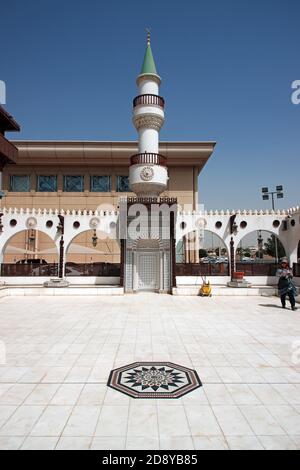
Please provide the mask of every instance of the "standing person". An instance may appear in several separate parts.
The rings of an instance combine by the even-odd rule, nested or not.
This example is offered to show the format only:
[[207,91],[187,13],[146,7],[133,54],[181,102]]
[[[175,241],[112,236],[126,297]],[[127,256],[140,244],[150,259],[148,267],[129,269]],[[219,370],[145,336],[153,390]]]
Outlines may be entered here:
[[296,303],[295,298],[297,294],[296,288],[292,281],[293,275],[292,269],[289,266],[287,258],[283,258],[281,261],[281,267],[277,271],[276,275],[279,277],[278,286],[278,291],[281,298],[282,308],[286,308],[286,296],[288,295],[291,305],[293,311],[297,310],[295,305]]

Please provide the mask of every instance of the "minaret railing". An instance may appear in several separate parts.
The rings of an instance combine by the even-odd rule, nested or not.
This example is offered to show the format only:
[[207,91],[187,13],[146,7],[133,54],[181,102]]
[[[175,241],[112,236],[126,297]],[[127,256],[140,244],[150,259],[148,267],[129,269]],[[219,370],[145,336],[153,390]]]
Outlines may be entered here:
[[131,157],[131,165],[140,164],[150,164],[163,166],[167,166],[167,158],[164,156],[160,154],[154,153],[150,153],[146,152],[144,153],[140,153],[136,154]]
[[139,105],[153,105],[158,106],[162,108],[164,108],[165,104],[164,98],[160,96],[153,94],[144,94],[138,96],[134,98],[133,103],[133,107],[135,107]]

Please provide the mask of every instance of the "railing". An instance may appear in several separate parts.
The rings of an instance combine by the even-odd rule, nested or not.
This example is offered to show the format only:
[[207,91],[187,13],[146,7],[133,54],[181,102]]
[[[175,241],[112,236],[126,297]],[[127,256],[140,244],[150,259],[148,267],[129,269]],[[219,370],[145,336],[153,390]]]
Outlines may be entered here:
[[128,197],[122,202],[126,202],[128,205],[137,204],[146,204],[144,205],[151,204],[165,204],[170,205],[177,204],[177,198],[163,197],[157,198],[159,197]]
[[120,263],[79,263],[67,262],[65,268],[65,277],[72,276],[86,276],[107,277],[120,277]]
[[165,104],[165,102],[163,98],[157,95],[151,94],[144,94],[138,96],[134,98],[133,103],[133,107],[135,107],[139,105],[153,105],[158,106],[162,108],[164,108]]
[[177,263],[175,268],[176,276],[229,276],[229,263]]
[[245,277],[246,276],[276,276],[276,272],[279,266],[277,264],[273,263],[259,263],[251,262],[253,263],[241,262],[236,262],[236,271],[239,271],[244,272]]
[[295,277],[300,277],[300,263],[294,263],[293,266],[293,273]]
[[29,276],[27,277],[38,276],[51,276],[55,277],[58,276],[58,264],[26,264],[6,263],[1,265],[1,276],[13,277],[14,276],[24,277]]
[[152,153],[148,153],[144,152],[146,153],[141,153],[133,155],[131,158],[131,165],[140,164],[151,164],[163,166],[167,166],[167,161],[166,157],[160,154]]
[[[176,263],[176,276],[229,276],[229,263]],[[236,271],[240,271],[244,273],[245,276],[276,276],[276,272],[278,268],[278,265],[273,263],[252,263],[236,262]],[[300,264],[296,264],[294,267],[294,276],[300,276]]]

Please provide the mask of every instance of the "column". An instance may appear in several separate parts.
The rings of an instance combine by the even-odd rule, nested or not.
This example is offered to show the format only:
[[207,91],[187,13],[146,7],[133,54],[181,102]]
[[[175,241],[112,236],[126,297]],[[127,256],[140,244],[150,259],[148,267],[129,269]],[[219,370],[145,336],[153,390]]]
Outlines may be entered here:
[[164,253],[163,251],[159,251],[159,289],[160,291],[164,291]]

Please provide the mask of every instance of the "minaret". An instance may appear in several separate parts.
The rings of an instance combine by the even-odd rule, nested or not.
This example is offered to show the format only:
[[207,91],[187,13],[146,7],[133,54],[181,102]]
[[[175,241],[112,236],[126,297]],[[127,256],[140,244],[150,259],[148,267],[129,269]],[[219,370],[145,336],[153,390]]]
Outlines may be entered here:
[[129,172],[130,184],[132,191],[136,193],[138,197],[158,197],[167,187],[168,175],[166,162],[166,158],[159,154],[159,132],[164,122],[164,100],[159,94],[159,87],[161,80],[157,72],[151,48],[150,39],[150,33],[148,30],[147,37],[147,45],[141,72],[137,78],[137,82],[139,94],[133,101],[133,122],[138,132],[139,148],[139,153],[131,157],[131,164]]

